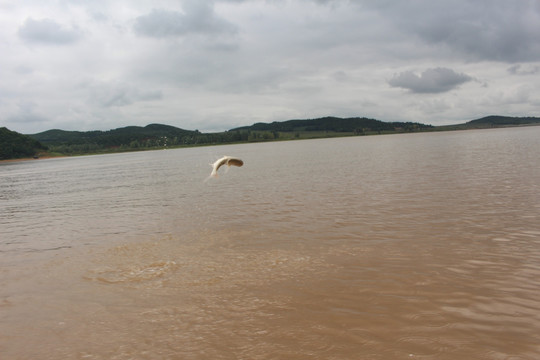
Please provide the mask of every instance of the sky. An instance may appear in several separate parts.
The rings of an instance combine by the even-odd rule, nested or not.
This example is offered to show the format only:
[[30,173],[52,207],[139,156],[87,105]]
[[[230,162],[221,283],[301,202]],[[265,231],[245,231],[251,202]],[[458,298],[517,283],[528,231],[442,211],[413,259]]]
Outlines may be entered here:
[[53,129],[88,131],[157,123],[206,132],[222,131],[254,123],[316,118],[325,116],[373,118],[384,121],[410,121],[436,125],[455,124],[493,114],[511,116],[540,116],[540,0],[407,0],[154,0],[150,1],[134,0],[0,0],[0,125],[27,135]]

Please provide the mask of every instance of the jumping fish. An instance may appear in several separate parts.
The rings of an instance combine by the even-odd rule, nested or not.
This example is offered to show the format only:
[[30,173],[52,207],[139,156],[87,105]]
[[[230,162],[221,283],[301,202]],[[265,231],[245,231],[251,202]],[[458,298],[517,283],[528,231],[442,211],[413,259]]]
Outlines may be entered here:
[[243,166],[243,162],[241,159],[229,156],[224,156],[216,161],[212,164],[210,164],[213,168],[210,176],[214,177],[218,177],[218,173],[217,172],[220,167],[224,165],[226,165],[230,167],[232,165],[240,167]]

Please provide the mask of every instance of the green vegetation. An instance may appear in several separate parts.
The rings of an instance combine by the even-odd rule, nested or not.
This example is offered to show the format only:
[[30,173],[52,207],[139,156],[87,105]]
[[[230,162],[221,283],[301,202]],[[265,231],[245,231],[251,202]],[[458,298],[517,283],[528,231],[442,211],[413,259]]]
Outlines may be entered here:
[[146,150],[188,146],[268,141],[352,136],[432,131],[445,131],[540,124],[540,118],[532,117],[516,117],[489,116],[461,124],[445,126],[434,126],[410,122],[387,122],[366,118],[346,118],[328,117],[304,120],[290,120],[281,122],[259,123],[216,133],[202,133],[197,130],[186,130],[167,125],[151,124],[144,127],[131,126],[105,131],[90,131],[86,132],[57,130],[50,130],[40,133],[26,136],[2,128],[0,135],[0,159],[31,157],[48,148],[48,155],[75,155]]
[[363,118],[352,118],[344,119],[333,117],[326,117],[321,119],[303,120],[292,120],[267,124],[261,123],[217,133],[202,133],[197,130],[192,131],[161,124],[151,124],[145,127],[132,126],[105,131],[90,131],[86,132],[55,130],[50,130],[29,136],[48,146],[49,150],[54,153],[69,155],[110,152],[146,150],[153,149],[187,146],[249,142],[346,136],[418,131],[432,128],[432,126],[416,123],[386,123],[378,120]]
[[508,117],[491,115],[486,117],[475,120],[470,121],[466,124],[470,127],[477,127],[481,128],[486,127],[499,127],[518,126],[525,125],[540,124],[540,118],[534,117]]
[[70,155],[147,150],[153,149],[212,144],[240,142],[248,141],[249,132],[232,131],[220,133],[202,133],[197,130],[192,131],[161,124],[151,124],[144,127],[132,126],[105,131],[90,131],[86,132],[55,130],[50,130],[30,136],[48,146],[51,152]]
[[13,159],[37,156],[39,152],[46,150],[47,148],[38,141],[30,137],[10,130],[4,127],[0,127],[0,160]]
[[458,130],[481,129],[490,128],[508,127],[523,126],[527,126],[536,125],[540,124],[540,118],[536,117],[511,117],[490,115],[479,119],[474,120],[461,124],[441,126],[436,127],[433,129],[439,131]]
[[433,126],[418,123],[404,122],[385,122],[373,119],[365,118],[349,118],[323,117],[323,118],[304,120],[290,120],[282,122],[263,123],[259,123],[249,126],[237,128],[231,130],[243,130],[281,132],[317,132],[319,131],[341,133],[349,133],[359,135],[370,133],[397,132],[410,132],[424,130],[433,128]]

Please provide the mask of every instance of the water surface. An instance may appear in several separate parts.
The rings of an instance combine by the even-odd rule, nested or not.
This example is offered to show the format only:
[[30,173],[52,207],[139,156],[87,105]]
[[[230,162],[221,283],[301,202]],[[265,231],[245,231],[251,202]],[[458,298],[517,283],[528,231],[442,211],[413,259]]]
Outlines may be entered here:
[[[10,359],[500,359],[540,359],[540,165],[540,127],[363,137],[205,147],[0,164],[0,358]],[[245,166],[220,172],[220,178],[207,180],[212,162],[224,154],[243,158]]]

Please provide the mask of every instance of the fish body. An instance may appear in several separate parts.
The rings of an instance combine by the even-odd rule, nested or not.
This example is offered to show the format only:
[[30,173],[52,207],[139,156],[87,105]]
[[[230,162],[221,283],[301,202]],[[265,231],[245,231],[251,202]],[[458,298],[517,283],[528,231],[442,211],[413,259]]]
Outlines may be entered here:
[[243,161],[241,159],[229,156],[225,156],[217,160],[212,164],[210,164],[212,167],[211,177],[218,177],[218,173],[217,172],[220,167],[224,165],[230,166],[232,165],[240,167],[243,165]]

